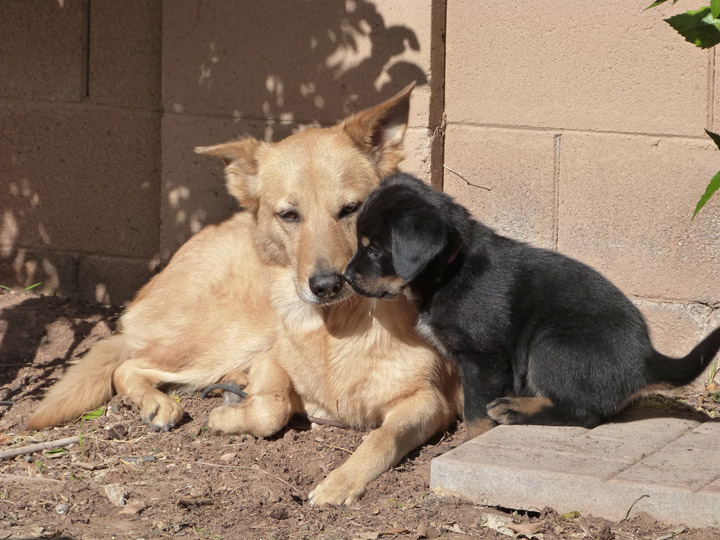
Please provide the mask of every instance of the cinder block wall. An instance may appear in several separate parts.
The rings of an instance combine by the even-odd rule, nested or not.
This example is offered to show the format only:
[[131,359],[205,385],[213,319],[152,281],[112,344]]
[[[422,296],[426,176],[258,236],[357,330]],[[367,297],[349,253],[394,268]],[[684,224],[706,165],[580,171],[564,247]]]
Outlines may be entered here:
[[159,251],[160,199],[160,52],[161,4],[143,1],[83,0],[3,0],[0,4],[0,266],[0,285],[23,287],[42,281],[42,290],[110,302],[128,298],[149,278],[152,261]]
[[[437,129],[442,119],[442,73],[443,47],[434,48],[436,40],[442,41],[442,28],[432,26],[444,23],[444,7],[436,18],[432,16],[441,2],[426,0],[414,0],[411,9],[405,0],[328,0],[308,2],[287,0],[202,2],[195,0],[174,0],[163,3],[162,122],[162,200],[161,257],[166,260],[187,238],[208,223],[221,219],[234,209],[234,202],[224,190],[221,164],[208,157],[193,155],[194,146],[209,145],[248,135],[273,142],[309,125],[330,125],[363,108],[375,105],[414,81],[419,85],[413,96],[407,142],[408,157],[406,167],[429,180],[433,174],[432,154],[443,150]],[[440,170],[434,172],[440,186]]]
[[714,198],[692,222],[691,213],[710,179],[720,168],[720,154],[702,130],[720,128],[716,78],[720,82],[714,50],[701,51],[683,40],[662,19],[689,6],[679,6],[643,11],[650,2],[614,0],[588,6],[564,0],[498,3],[455,0],[448,2],[445,98],[447,119],[444,164],[459,174],[445,172],[445,190],[467,203],[477,217],[509,235],[574,256],[599,269],[635,300],[648,318],[657,347],[669,354],[684,354],[720,320],[720,199]]
[[235,211],[234,203],[224,190],[221,163],[193,154],[192,149],[246,135],[275,141],[309,125],[331,125],[350,113],[381,101],[414,80],[419,85],[413,96],[405,168],[460,198],[480,219],[515,237],[576,256],[603,271],[639,304],[649,318],[658,347],[678,355],[720,322],[720,201],[714,198],[692,223],[688,218],[711,176],[720,168],[720,155],[702,130],[717,128],[715,51],[700,51],[682,40],[661,20],[682,6],[643,11],[646,3],[611,0],[588,9],[568,1],[490,3],[467,0],[416,0],[220,1],[3,0],[0,11],[0,285],[27,286],[42,280],[44,290],[95,300],[124,303],[191,234]]

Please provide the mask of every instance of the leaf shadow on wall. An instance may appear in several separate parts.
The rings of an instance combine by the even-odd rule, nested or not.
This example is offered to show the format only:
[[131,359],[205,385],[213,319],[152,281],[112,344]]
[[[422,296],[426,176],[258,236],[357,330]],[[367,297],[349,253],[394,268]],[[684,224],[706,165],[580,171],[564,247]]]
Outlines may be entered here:
[[249,135],[267,141],[277,141],[307,126],[332,125],[350,114],[385,100],[412,82],[423,85],[428,82],[423,67],[411,60],[420,54],[421,45],[414,29],[403,25],[388,25],[375,4],[366,0],[297,1],[269,0],[261,3],[227,2],[210,5],[198,2],[193,17],[188,16],[187,9],[176,5],[167,6],[164,17],[174,22],[166,26],[164,43],[163,99],[166,116],[163,144],[163,172],[161,256],[164,261],[188,238],[207,224],[219,221],[238,208],[224,189],[221,164],[210,158],[192,154],[192,146],[206,146]]

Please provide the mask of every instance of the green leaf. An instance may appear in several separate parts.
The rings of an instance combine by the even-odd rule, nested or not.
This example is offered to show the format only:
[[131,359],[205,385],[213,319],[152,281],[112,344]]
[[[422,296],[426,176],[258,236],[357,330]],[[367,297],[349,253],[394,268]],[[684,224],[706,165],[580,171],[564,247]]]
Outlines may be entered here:
[[[645,10],[650,9],[657,6],[662,4],[666,2],[668,0],[656,0],[655,2],[646,8],[645,9]],[[672,4],[674,5],[678,0],[673,0]]]
[[717,134],[706,129],[705,130],[706,134],[713,140],[720,150],[720,135]]
[[711,12],[713,17],[716,18],[720,17],[720,0],[711,0]]
[[714,193],[720,189],[720,170],[712,179],[708,185],[706,190],[698,202],[692,217],[692,220],[700,210],[711,197]]
[[91,420],[96,419],[103,415],[103,414],[105,410],[105,406],[101,406],[101,407],[93,411],[87,413],[81,416],[82,421],[83,420]]
[[67,451],[65,448],[61,447],[60,448],[50,449],[45,451],[45,454],[57,454],[62,453]]
[[38,282],[34,284],[24,288],[23,290],[26,291],[30,290],[36,287],[37,287],[42,284],[42,282]]
[[707,6],[695,11],[691,11],[673,16],[664,20],[671,26],[689,42],[703,49],[712,47],[720,43],[720,19],[713,17],[710,6]]

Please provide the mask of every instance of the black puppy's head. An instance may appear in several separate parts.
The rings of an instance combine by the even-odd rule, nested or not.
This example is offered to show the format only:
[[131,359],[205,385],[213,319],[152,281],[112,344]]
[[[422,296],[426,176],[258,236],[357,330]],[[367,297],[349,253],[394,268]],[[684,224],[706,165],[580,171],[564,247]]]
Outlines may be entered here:
[[365,296],[381,298],[392,298],[398,294],[426,268],[428,264],[445,251],[448,244],[450,225],[446,215],[447,197],[408,174],[395,174],[384,179],[363,204],[357,219],[357,250],[345,270],[344,277],[356,292]]

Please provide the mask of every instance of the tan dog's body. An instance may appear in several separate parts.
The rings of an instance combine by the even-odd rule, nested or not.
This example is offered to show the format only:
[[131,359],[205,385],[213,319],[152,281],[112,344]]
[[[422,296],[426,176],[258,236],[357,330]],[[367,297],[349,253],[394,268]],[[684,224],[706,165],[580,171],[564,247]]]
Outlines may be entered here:
[[141,411],[141,417],[155,429],[170,429],[184,414],[179,404],[156,387],[167,385],[196,389],[227,380],[247,385],[245,402],[213,409],[208,422],[212,430],[266,437],[280,430],[294,413],[305,413],[359,428],[375,428],[347,462],[334,471],[309,496],[313,503],[352,504],[364,491],[366,484],[434,434],[448,427],[462,409],[460,383],[454,368],[414,333],[415,311],[405,300],[389,302],[361,298],[333,279],[342,272],[355,249],[355,209],[384,175],[396,170],[402,154],[410,88],[389,101],[351,117],[337,127],[307,130],[274,144],[248,140],[197,150],[224,158],[229,190],[246,209],[218,226],[207,227],[188,241],[175,255],[166,269],[141,290],[120,320],[120,333],[98,344],[52,388],[27,427],[40,428],[69,420],[111,398],[113,391],[129,396]]

